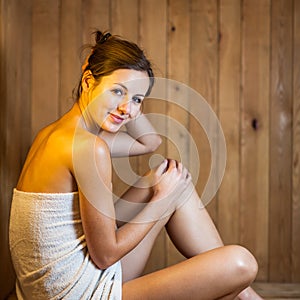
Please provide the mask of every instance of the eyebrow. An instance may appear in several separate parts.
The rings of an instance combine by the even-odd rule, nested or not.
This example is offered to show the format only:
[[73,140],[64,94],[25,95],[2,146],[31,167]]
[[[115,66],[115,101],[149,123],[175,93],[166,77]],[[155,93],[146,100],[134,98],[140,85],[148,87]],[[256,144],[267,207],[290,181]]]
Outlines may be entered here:
[[[113,83],[119,85],[122,87],[128,92],[128,88],[124,85],[121,83]],[[146,97],[145,95],[141,94],[135,94],[135,96],[139,96]]]

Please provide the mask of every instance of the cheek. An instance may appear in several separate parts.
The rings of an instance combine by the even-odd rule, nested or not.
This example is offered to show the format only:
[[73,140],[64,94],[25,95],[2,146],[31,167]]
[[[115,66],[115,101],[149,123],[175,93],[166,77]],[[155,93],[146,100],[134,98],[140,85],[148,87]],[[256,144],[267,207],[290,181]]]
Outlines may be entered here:
[[120,100],[118,97],[114,97],[112,96],[108,98],[106,102],[106,107],[109,109],[116,109],[121,101]]
[[107,92],[105,92],[99,95],[93,100],[100,110],[105,111],[109,111],[114,109],[117,107],[119,99],[118,98],[118,97],[111,95]]

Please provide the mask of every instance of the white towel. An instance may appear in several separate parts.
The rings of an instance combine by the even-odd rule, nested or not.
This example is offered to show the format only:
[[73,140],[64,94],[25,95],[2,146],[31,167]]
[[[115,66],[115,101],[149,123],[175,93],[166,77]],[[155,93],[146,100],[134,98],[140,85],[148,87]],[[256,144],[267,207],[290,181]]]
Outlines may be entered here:
[[11,254],[17,278],[16,289],[18,299],[35,300],[64,299],[77,300],[86,299],[112,299],[117,300],[121,299],[122,287],[121,263],[117,262],[106,270],[101,270],[95,266],[89,255],[80,217],[78,193],[60,193],[54,194],[22,192],[15,189],[13,195],[10,220],[10,232],[9,237]]

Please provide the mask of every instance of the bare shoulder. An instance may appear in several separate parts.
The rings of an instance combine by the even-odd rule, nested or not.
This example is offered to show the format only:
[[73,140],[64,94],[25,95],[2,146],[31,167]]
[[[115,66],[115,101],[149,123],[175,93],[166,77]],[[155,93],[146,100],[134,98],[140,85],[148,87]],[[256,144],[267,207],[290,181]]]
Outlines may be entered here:
[[108,168],[111,162],[111,157],[108,145],[106,143],[102,138],[89,132],[85,130],[79,130],[74,135],[72,143],[72,151],[73,159],[87,162],[91,160],[95,163],[100,167]]
[[93,153],[94,156],[99,156],[103,158],[110,159],[110,152],[107,144],[102,138],[97,135],[95,135],[85,130],[81,129],[76,131],[72,139],[72,144],[73,152],[76,151],[81,153],[79,154],[89,153]]
[[[72,162],[73,172],[76,180],[86,184],[91,185],[93,180],[100,177],[102,183],[104,183],[108,186],[110,185],[112,177],[111,161],[110,153],[109,149],[105,141],[97,136],[83,130],[82,132],[78,132],[74,137],[72,153]],[[91,182],[86,183],[87,178]]]

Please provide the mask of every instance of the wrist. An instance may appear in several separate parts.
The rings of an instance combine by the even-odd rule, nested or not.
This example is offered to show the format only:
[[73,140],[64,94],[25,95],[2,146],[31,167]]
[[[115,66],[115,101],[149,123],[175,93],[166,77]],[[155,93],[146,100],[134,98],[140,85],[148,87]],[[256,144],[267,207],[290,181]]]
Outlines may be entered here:
[[132,122],[136,121],[137,119],[141,117],[142,113],[140,110],[137,115],[129,121],[126,125],[131,123]]

